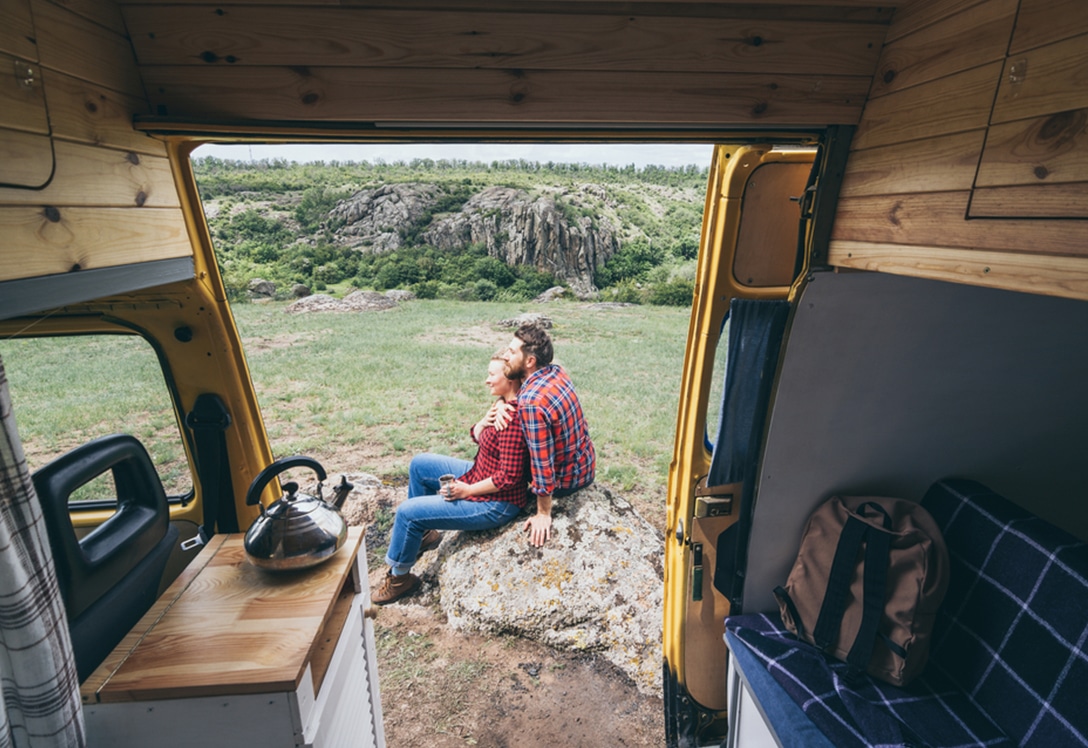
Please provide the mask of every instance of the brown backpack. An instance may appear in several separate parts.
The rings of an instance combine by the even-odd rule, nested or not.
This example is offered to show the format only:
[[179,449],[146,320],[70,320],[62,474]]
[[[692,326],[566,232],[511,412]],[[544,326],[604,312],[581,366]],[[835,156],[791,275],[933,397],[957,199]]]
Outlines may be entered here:
[[927,511],[916,503],[900,499],[865,497],[833,497],[816,509],[805,526],[798,555],[784,588],[775,588],[784,625],[794,634],[834,657],[851,665],[851,672],[864,671],[874,677],[901,687],[921,673],[926,662],[935,616],[949,584],[949,556],[939,529]]

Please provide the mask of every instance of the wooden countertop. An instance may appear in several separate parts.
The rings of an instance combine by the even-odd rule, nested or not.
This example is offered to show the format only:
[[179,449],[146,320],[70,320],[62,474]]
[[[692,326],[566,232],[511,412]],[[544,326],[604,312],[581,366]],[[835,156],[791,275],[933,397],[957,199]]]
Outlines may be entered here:
[[293,572],[267,572],[254,567],[245,557],[242,534],[216,535],[102,664],[80,687],[84,704],[267,692],[292,691],[299,685],[333,609],[346,585],[356,592],[365,581],[352,574],[363,535],[363,528],[349,528],[348,541],[333,558],[311,569]]

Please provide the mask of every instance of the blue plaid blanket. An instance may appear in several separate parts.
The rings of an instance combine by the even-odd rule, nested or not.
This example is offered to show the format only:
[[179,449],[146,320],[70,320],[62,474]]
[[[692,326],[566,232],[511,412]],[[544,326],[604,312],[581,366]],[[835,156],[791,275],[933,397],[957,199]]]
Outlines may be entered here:
[[868,678],[847,679],[847,665],[831,659],[787,632],[776,615],[739,615],[726,620],[726,629],[753,651],[777,683],[836,746],[929,746],[936,748],[979,746],[1088,746],[1088,546],[1021,509],[975,482],[949,479],[933,486],[922,501],[941,527],[951,556],[951,585],[935,628],[930,660],[924,675],[904,689]]

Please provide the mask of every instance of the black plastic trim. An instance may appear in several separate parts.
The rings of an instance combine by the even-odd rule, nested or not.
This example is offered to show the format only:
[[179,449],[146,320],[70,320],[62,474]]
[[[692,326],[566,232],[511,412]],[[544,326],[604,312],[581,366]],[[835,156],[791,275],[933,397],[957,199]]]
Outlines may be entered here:
[[0,282],[0,320],[96,299],[191,279],[196,276],[194,262],[191,256],[104,268],[97,268],[53,275]]

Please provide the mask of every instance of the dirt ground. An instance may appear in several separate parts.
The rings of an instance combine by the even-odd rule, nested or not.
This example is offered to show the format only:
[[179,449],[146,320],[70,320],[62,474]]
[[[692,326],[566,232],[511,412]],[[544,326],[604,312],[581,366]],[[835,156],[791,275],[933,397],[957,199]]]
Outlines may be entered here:
[[434,611],[422,605],[398,602],[381,608],[376,624],[385,733],[389,747],[480,745],[489,747],[532,748],[619,746],[662,746],[664,741],[662,700],[640,694],[628,678],[608,662],[596,657],[559,652],[525,639],[483,636],[453,631]]

